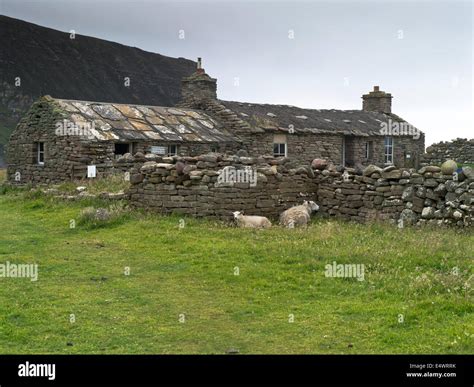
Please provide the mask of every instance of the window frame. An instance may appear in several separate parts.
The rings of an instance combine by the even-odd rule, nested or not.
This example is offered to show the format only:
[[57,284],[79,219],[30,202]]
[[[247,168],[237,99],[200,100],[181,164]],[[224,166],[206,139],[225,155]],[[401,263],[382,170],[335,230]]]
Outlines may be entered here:
[[[39,165],[44,165],[45,163],[45,143],[43,142],[37,141],[39,142],[35,142],[36,152],[36,164]],[[41,160],[42,158],[42,162]]]
[[[179,148],[178,144],[168,144],[167,147],[167,155],[168,157],[177,156],[179,152]],[[175,147],[175,153],[171,152],[171,147]]]
[[[165,156],[168,149],[167,148],[167,147],[160,145],[151,145],[149,148],[149,153],[156,155],[163,156]],[[165,152],[164,153],[158,152],[156,152],[157,148],[165,148]],[[155,152],[154,150],[155,147]]]
[[393,137],[391,136],[386,136],[384,139],[384,163],[387,165],[393,165],[394,163],[394,144]]
[[[274,142],[273,145],[273,156],[276,157],[287,157],[288,152],[287,143],[283,143],[279,142],[279,143]],[[284,152],[281,152],[281,146],[284,146]],[[278,148],[278,152],[275,152],[275,146],[279,147]]]

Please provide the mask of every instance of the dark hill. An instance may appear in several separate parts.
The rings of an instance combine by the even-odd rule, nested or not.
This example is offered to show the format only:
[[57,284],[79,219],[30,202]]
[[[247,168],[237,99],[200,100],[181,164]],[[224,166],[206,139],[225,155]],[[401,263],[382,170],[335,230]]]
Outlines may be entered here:
[[[9,134],[21,116],[35,99],[42,95],[48,94],[57,98],[112,102],[171,106],[177,103],[180,97],[180,82],[183,77],[191,74],[195,68],[195,62],[181,58],[173,58],[108,41],[76,34],[75,39],[71,39],[69,34],[16,19],[0,15],[0,105],[0,145],[7,142]],[[21,86],[15,87],[15,78],[20,76]],[[130,87],[124,86],[126,76],[130,79]]]

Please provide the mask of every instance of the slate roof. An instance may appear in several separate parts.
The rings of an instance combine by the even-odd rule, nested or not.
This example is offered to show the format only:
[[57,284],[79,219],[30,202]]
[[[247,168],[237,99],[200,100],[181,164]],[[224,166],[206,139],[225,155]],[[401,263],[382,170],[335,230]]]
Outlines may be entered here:
[[[219,119],[201,110],[183,108],[136,105],[57,99],[47,97],[56,102],[70,121],[85,125],[93,123],[94,127],[89,130],[97,140],[112,141],[157,141],[179,143],[185,142],[204,143],[221,143],[242,142],[239,138],[228,131]],[[380,131],[382,122],[407,122],[396,115],[358,110],[308,109],[285,105],[260,104],[219,100],[218,102],[234,113],[242,120],[248,123],[250,133],[267,132],[289,132],[292,128],[296,133],[337,134],[363,136],[378,136],[383,135]]]
[[382,121],[388,123],[390,118],[392,122],[404,122],[408,124],[406,121],[394,114],[388,114],[377,112],[370,112],[359,110],[311,109],[307,109],[286,105],[257,104],[232,101],[218,101],[223,105],[237,114],[239,118],[247,122],[250,126],[253,132],[274,131],[288,132],[290,128],[294,128],[294,132],[301,133],[338,133],[346,135],[369,136],[378,136],[382,135],[380,131]]
[[90,131],[96,139],[101,140],[137,141],[144,140],[148,141],[154,140],[177,143],[185,142],[208,143],[235,142],[240,140],[224,129],[220,123],[205,113],[197,110],[171,107],[163,107],[94,102],[58,99],[51,99],[56,102],[69,120],[79,125],[95,124]]

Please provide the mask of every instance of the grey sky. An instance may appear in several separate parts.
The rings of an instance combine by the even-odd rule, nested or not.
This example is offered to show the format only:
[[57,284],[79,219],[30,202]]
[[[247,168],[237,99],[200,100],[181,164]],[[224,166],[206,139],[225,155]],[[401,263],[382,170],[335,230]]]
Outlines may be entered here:
[[401,1],[397,2],[353,1],[324,2],[320,1],[254,1],[210,2],[120,1],[0,0],[0,13],[9,16],[64,31],[75,30],[77,34],[94,36],[170,56],[194,59],[200,55],[207,73],[218,79],[218,95],[220,99],[285,104],[311,108],[361,109],[361,95],[377,85],[394,96],[392,110],[425,132],[427,144],[457,137],[474,137],[473,102],[473,1]]

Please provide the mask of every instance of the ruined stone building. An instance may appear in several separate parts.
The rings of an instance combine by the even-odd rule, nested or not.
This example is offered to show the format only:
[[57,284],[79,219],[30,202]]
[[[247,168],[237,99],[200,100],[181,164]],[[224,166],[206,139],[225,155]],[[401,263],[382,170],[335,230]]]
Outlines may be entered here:
[[87,177],[87,166],[94,166],[99,174],[115,169],[118,156],[139,153],[148,154],[193,156],[209,152],[234,153],[244,148],[250,156],[269,155],[275,157],[286,157],[299,162],[308,163],[317,158],[324,158],[335,164],[349,166],[375,164],[381,166],[416,167],[424,150],[424,134],[391,112],[391,95],[376,88],[364,96],[362,110],[336,110],[304,109],[291,106],[247,103],[218,100],[217,95],[217,81],[205,73],[198,60],[197,72],[182,80],[182,100],[177,107],[146,106],[56,99],[46,95],[35,102],[12,133],[7,149],[8,176],[10,181],[24,183],[48,183]]
[[94,166],[98,174],[114,171],[118,167],[116,161],[118,157],[128,154],[149,153],[172,156],[179,153],[193,155],[211,152],[223,152],[238,147],[237,138],[229,132],[217,121],[203,111],[179,108],[141,106],[56,99],[46,96],[35,102],[12,134],[7,150],[9,180],[24,183],[58,182],[87,176],[87,166]]

